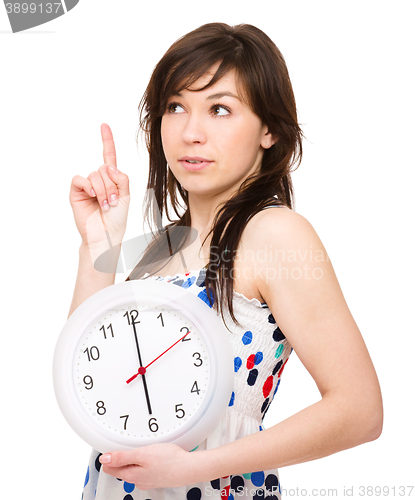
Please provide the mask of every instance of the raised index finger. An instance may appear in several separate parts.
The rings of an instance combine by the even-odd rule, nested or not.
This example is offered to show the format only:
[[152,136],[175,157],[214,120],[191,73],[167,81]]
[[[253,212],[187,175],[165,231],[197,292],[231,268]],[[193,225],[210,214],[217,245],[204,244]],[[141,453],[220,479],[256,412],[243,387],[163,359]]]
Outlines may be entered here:
[[104,123],[101,126],[101,133],[103,144],[103,159],[105,164],[111,164],[117,166],[116,159],[116,155],[115,146],[111,129],[108,124]]

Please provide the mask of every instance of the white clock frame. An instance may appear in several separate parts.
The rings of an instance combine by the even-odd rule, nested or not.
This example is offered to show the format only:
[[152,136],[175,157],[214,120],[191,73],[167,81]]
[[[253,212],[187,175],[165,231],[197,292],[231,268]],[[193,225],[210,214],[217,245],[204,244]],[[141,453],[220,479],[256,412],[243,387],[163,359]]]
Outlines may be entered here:
[[[234,382],[233,358],[227,330],[218,315],[198,297],[186,289],[170,283],[150,280],[134,280],[120,283],[104,288],[87,299],[78,307],[68,319],[61,332],[56,345],[53,363],[53,379],[56,398],[61,411],[70,426],[83,440],[102,453],[118,450],[126,450],[161,442],[177,444],[189,452],[201,443],[217,426],[229,403]],[[150,438],[137,438],[115,435],[98,425],[82,407],[74,386],[73,361],[79,340],[94,320],[107,310],[131,302],[150,302],[177,310],[191,321],[202,335],[208,351],[211,365],[210,382],[201,406],[192,417],[178,429],[167,436],[160,436]]]

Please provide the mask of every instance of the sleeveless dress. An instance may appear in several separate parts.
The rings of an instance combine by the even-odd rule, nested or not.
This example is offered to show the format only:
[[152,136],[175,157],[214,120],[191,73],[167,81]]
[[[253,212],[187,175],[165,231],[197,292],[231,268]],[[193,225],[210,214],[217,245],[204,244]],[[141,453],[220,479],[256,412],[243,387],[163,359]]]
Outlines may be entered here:
[[[279,386],[281,375],[293,349],[277,324],[267,304],[255,298],[249,299],[243,295],[234,291],[233,296],[234,314],[241,326],[235,324],[226,309],[224,313],[226,325],[232,331],[228,333],[232,348],[234,360],[234,388],[225,414],[217,427],[207,439],[198,445],[197,450],[212,449],[263,430],[262,420],[275,396]],[[278,470],[254,471],[248,474],[235,475],[177,488],[160,488],[144,491],[137,489],[134,484],[119,480],[102,472],[99,460],[100,453],[94,450],[91,455],[84,486],[82,500],[202,500],[213,498],[232,500],[245,499],[259,500],[265,497],[269,499],[281,499],[281,489]],[[205,284],[206,268],[187,273],[161,277],[145,275],[140,279],[161,280],[187,289],[209,305]]]

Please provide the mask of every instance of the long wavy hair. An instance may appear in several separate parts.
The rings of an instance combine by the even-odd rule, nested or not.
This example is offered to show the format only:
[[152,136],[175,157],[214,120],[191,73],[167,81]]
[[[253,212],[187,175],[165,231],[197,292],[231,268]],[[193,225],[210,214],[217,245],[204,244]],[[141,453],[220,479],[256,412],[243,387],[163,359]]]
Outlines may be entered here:
[[[209,262],[206,267],[205,284],[210,305],[222,315],[225,304],[233,321],[238,324],[233,309],[233,263],[241,236],[248,220],[267,205],[283,205],[294,210],[294,195],[290,173],[300,164],[302,156],[302,132],[297,119],[296,104],[288,71],[283,56],[272,40],[263,32],[254,26],[246,24],[232,26],[222,23],[209,23],[198,28],[179,39],[168,49],[155,68],[139,106],[140,122],[149,155],[149,174],[146,195],[144,201],[144,217],[150,227],[157,227],[153,240],[127,280],[138,279],[146,273],[153,275],[160,271],[160,265],[182,249],[188,242],[188,233],[183,229],[191,227],[191,216],[188,203],[188,195],[178,182],[168,167],[161,140],[161,122],[170,96],[188,88],[215,65],[219,64],[216,72],[208,83],[197,91],[210,87],[231,70],[235,70],[237,81],[251,109],[268,127],[268,132],[278,139],[274,145],[264,151],[260,171],[246,179],[235,194],[217,209],[211,230],[207,237],[212,233]],[[160,222],[164,213],[171,223],[162,228]],[[169,202],[175,214],[175,220],[170,217]]]

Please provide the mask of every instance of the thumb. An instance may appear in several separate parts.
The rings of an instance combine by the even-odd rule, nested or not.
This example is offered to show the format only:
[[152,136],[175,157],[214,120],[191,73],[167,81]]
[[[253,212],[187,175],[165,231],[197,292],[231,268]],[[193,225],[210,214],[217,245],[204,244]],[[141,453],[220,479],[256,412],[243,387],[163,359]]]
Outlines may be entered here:
[[100,463],[112,467],[123,467],[129,465],[137,465],[137,450],[130,450],[128,451],[120,451],[108,453],[101,455],[99,459]]
[[109,165],[107,170],[110,178],[116,185],[118,189],[120,198],[130,195],[129,188],[129,179],[127,175],[119,170],[115,165]]

